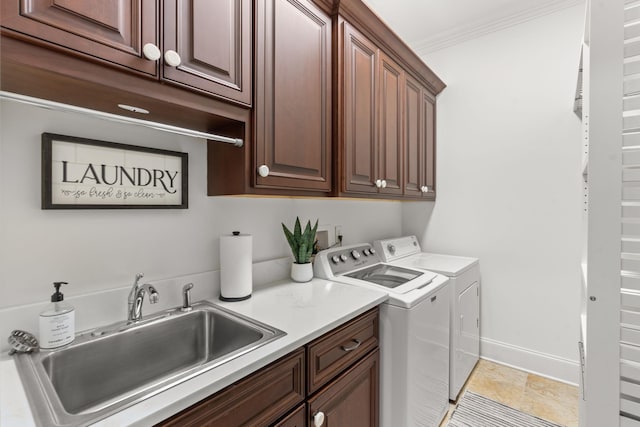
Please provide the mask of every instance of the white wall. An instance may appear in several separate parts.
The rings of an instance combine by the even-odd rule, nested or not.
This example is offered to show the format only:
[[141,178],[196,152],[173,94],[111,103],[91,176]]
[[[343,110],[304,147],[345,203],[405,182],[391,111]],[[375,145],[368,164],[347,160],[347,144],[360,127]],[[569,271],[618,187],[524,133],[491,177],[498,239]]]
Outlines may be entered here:
[[417,235],[426,250],[479,257],[482,277],[481,312],[482,356],[577,383],[578,306],[580,281],[581,163],[580,123],[572,111],[584,14],[584,6],[576,6],[427,55],[425,61],[449,85],[438,98],[437,185],[437,202],[403,205],[403,233]]
[[[253,262],[291,255],[280,226],[283,221],[292,227],[296,214],[304,220],[319,218],[321,224],[342,224],[345,245],[399,234],[401,230],[401,204],[397,202],[279,198],[235,197],[206,197],[206,143],[200,140],[83,116],[3,101],[0,105],[0,292],[0,308],[49,301],[53,281],[66,280],[71,284],[63,291],[69,297],[129,286],[136,272],[145,272],[145,280],[153,281],[219,269],[219,236],[237,230],[252,234],[254,242]],[[40,210],[40,180],[41,132],[46,132],[189,152],[189,210]]]

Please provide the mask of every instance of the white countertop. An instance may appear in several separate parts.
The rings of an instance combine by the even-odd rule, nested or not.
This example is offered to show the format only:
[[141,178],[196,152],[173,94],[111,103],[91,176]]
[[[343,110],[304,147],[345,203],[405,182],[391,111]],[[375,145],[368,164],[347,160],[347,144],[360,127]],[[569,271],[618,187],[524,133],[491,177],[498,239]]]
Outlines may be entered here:
[[[148,426],[163,420],[274,361],[327,332],[339,325],[378,305],[388,298],[385,292],[318,279],[313,279],[311,283],[276,282],[253,292],[252,298],[239,302],[222,302],[216,299],[211,301],[236,312],[285,331],[287,335],[209,371],[136,404],[94,424],[101,427],[130,425],[139,426]],[[5,353],[0,361],[0,425],[4,427],[17,427],[36,426],[13,360]]]

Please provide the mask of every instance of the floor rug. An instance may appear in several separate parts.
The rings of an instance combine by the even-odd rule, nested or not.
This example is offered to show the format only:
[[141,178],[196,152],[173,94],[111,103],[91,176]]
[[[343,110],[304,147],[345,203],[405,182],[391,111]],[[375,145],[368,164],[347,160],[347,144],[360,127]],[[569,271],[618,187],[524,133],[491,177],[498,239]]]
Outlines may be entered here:
[[562,427],[557,424],[542,419],[522,412],[467,390],[460,400],[452,415],[447,427]]

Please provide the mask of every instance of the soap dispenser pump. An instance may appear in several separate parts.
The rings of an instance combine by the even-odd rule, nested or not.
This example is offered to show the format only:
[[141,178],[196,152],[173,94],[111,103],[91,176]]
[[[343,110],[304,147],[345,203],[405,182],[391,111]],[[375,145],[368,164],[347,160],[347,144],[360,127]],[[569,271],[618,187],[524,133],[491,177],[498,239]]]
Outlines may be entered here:
[[40,347],[44,349],[53,349],[71,343],[75,337],[75,312],[73,307],[64,301],[64,296],[60,290],[61,285],[66,285],[68,282],[54,282],[53,284],[55,291],[51,296],[51,302],[44,311],[40,313],[39,323],[40,339]]

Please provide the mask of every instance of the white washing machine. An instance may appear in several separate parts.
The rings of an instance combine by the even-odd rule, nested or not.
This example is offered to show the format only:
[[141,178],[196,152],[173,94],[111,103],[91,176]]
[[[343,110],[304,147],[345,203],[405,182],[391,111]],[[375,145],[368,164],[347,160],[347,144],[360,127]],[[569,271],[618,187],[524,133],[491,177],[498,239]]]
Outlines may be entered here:
[[372,288],[386,291],[390,298],[380,306],[380,352],[381,361],[380,384],[380,427],[438,427],[448,410],[449,368],[449,279],[442,275],[415,268],[407,268],[383,263],[371,244],[360,244],[325,250],[317,254],[314,265],[314,273],[316,277],[347,284]]
[[450,277],[451,304],[450,311],[450,360],[449,399],[455,401],[479,358],[479,295],[480,287],[479,262],[477,258],[463,257],[422,252],[419,244],[415,235],[398,238],[374,241],[374,247],[382,259],[390,264],[411,268],[419,268],[435,272]]

